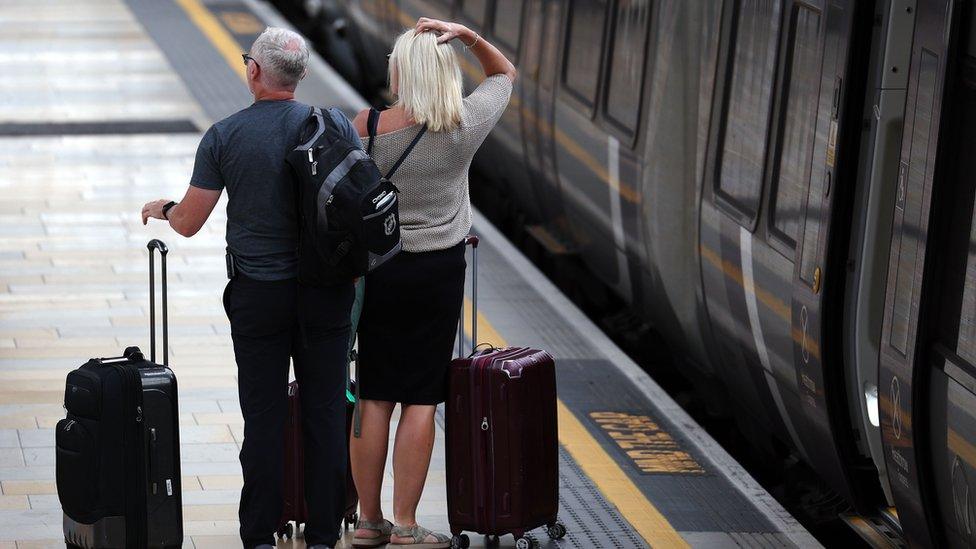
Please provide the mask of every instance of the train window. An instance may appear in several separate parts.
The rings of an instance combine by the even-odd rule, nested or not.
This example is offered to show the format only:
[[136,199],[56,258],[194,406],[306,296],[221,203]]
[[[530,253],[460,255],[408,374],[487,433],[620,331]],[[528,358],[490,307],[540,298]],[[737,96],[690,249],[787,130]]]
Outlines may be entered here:
[[963,294],[959,328],[957,354],[972,364],[976,364],[976,216],[975,214],[971,224],[966,273]]
[[939,60],[937,56],[923,49],[920,58],[913,126],[909,130],[906,126],[906,131],[911,131],[911,146],[907,166],[900,170],[896,200],[896,226],[895,237],[898,249],[891,252],[898,258],[890,332],[890,344],[904,355],[907,351],[912,299],[916,290],[915,285],[921,269],[918,263],[919,236],[924,230],[921,224],[924,181],[933,168],[932,163],[935,151],[930,151],[930,136],[933,120]]
[[751,222],[755,219],[761,195],[764,163],[767,144],[781,15],[780,0],[741,0],[738,5],[733,32],[733,47],[731,63],[729,67],[730,83],[727,91],[725,123],[719,175],[716,182],[717,194]]
[[522,16],[523,0],[496,0],[495,4],[493,28],[494,28],[494,34],[499,40],[503,44],[513,51],[517,51],[519,46],[520,31]]
[[566,87],[581,99],[592,105],[595,101],[597,89],[603,41],[607,2],[606,0],[577,0],[571,3],[563,79]]
[[812,157],[815,137],[820,84],[822,53],[820,26],[821,14],[815,10],[798,5],[791,20],[788,61],[786,72],[788,80],[782,150],[779,159],[779,170],[771,212],[771,220],[773,232],[792,247],[795,247],[801,221],[802,197],[810,182]]
[[484,26],[487,6],[487,0],[464,0],[462,6],[462,11],[465,16],[479,26]]
[[645,55],[652,0],[618,0],[616,10],[610,58],[608,91],[605,100],[605,106],[608,117],[630,133],[634,133],[637,129],[641,99],[642,84],[644,79]]

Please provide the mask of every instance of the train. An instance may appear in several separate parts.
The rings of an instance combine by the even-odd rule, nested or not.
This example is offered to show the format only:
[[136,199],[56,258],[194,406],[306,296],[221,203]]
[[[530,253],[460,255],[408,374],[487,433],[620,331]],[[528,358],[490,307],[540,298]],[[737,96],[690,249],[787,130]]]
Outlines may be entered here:
[[[459,21],[485,36],[516,62],[520,72],[511,104],[475,162],[531,234],[550,254],[571,254],[681,355],[681,372],[732,414],[756,444],[780,444],[813,469],[850,510],[845,519],[876,546],[976,547],[976,175],[976,13],[970,0],[275,0],[283,10],[301,11],[331,63],[360,89],[372,93],[386,88],[386,62],[393,38],[423,16]],[[473,58],[466,54],[461,64],[470,87],[483,77]]]

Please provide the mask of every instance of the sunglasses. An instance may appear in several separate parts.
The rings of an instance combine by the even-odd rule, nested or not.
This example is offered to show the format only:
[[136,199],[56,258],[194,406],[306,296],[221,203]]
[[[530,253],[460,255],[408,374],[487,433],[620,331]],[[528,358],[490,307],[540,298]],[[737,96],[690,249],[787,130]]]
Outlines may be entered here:
[[242,57],[245,67],[247,66],[248,61],[253,61],[258,68],[260,68],[260,66],[254,58],[247,53],[242,53]]

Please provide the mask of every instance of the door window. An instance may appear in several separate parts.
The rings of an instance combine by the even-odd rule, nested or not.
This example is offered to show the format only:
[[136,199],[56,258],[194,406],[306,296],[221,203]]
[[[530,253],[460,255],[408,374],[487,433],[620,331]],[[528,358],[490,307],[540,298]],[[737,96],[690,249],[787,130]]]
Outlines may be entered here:
[[791,247],[795,247],[802,219],[803,197],[810,184],[812,158],[815,141],[822,64],[821,13],[805,6],[797,6],[791,18],[789,49],[786,72],[788,79],[782,147],[771,215],[772,231]]
[[479,26],[483,26],[485,22],[485,18],[487,5],[487,0],[463,0],[462,11],[464,15]]
[[651,9],[651,0],[619,0],[617,4],[609,65],[608,88],[605,105],[608,117],[623,129],[633,134],[638,126],[642,86],[644,78],[645,56]]
[[512,51],[517,51],[519,47],[520,32],[522,19],[523,0],[496,0],[495,5],[493,29],[494,27],[494,34],[502,44]]
[[733,32],[734,45],[730,67],[730,83],[727,92],[727,104],[719,175],[716,192],[750,222],[755,219],[760,201],[776,64],[776,56],[780,27],[781,9],[779,0],[742,0],[738,3]]
[[931,168],[929,145],[933,119],[933,114],[939,62],[938,57],[924,49],[920,56],[914,119],[908,165],[902,164],[899,175],[896,199],[896,230],[897,248],[892,252],[898,254],[890,338],[891,344],[904,355],[907,350],[911,302],[917,277],[922,265],[918,265],[920,244],[919,240],[925,229],[921,227],[922,197],[925,180]]
[[580,99],[591,105],[595,102],[600,72],[607,4],[606,0],[576,0],[571,3],[563,79],[565,86]]

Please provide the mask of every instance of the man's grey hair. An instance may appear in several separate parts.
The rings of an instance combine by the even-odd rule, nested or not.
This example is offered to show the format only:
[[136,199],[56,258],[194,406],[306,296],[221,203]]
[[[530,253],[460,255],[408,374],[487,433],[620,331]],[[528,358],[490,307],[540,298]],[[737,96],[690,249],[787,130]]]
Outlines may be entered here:
[[276,85],[282,88],[294,89],[305,74],[309,57],[309,52],[305,41],[302,36],[292,30],[276,27],[268,27],[254,42],[251,49],[251,54],[259,63],[261,70],[265,72]]

